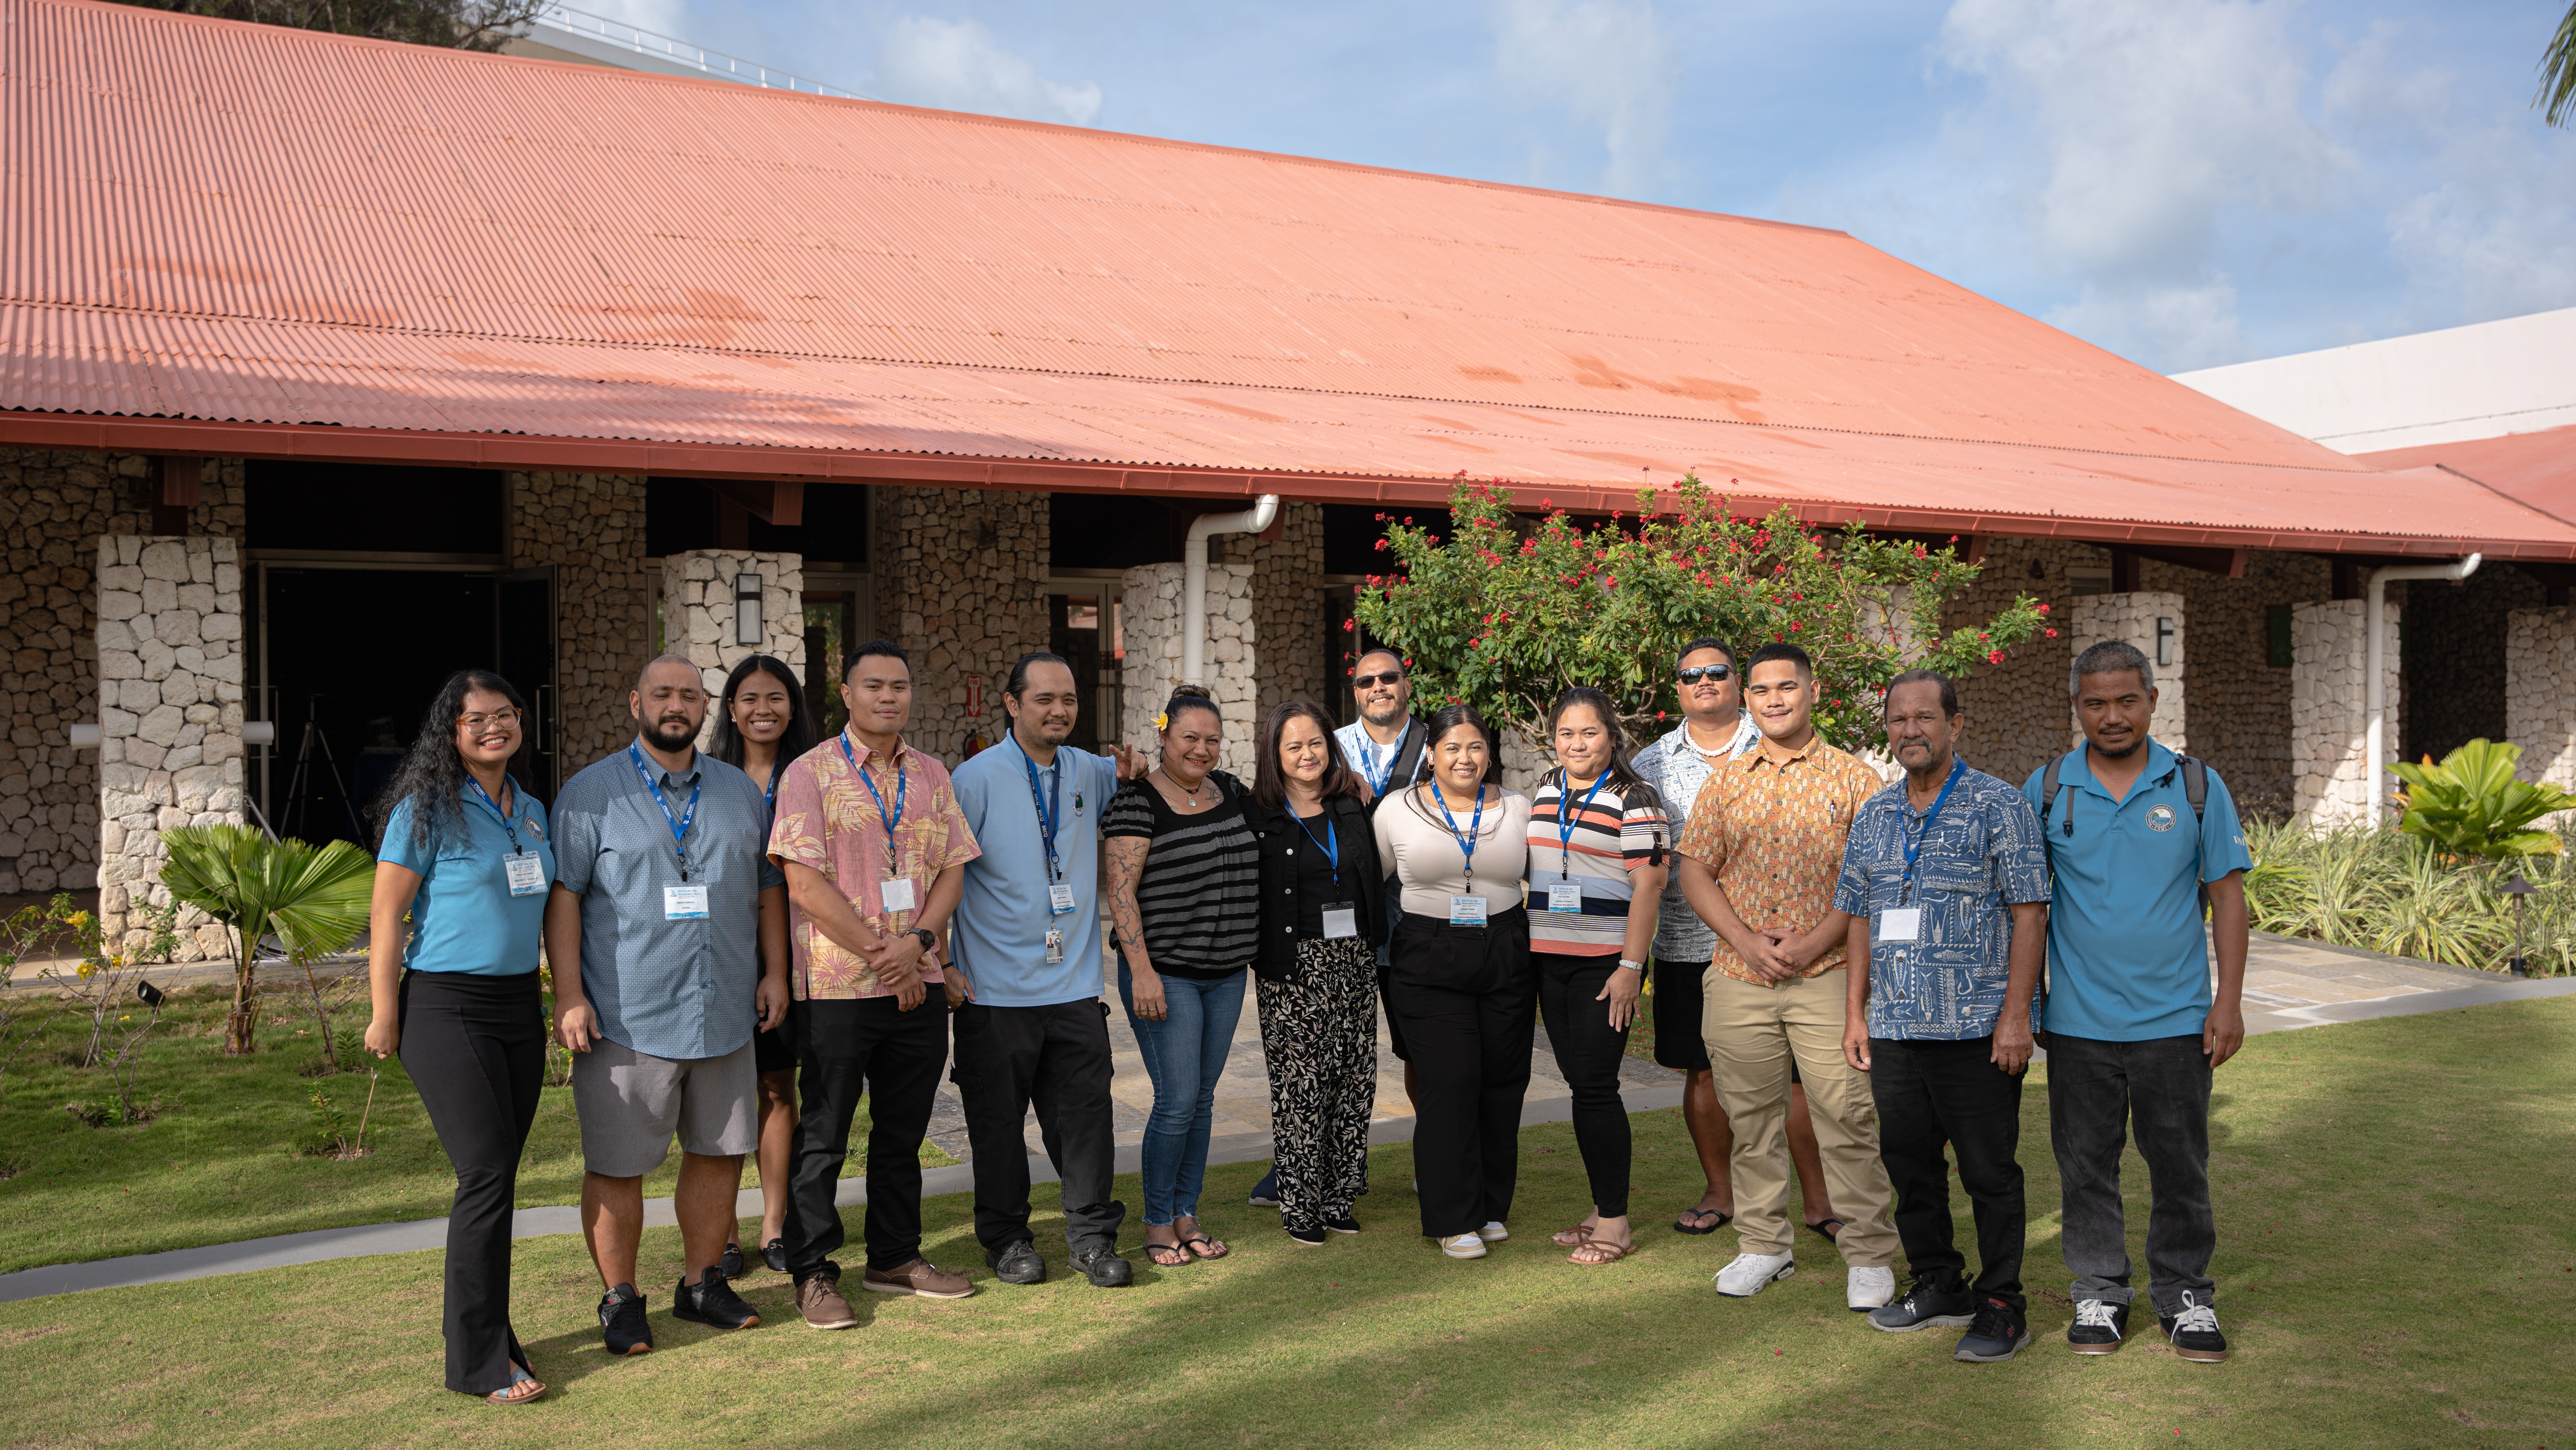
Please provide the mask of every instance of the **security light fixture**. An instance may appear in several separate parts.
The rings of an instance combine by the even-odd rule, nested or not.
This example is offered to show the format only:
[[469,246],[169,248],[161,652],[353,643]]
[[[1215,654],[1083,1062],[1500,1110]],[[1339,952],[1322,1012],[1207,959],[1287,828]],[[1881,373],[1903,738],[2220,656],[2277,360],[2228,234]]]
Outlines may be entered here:
[[2161,668],[2172,665],[2171,646],[2175,631],[2171,617],[2158,616],[2155,625],[2155,664]]
[[2516,979],[2525,978],[2529,975],[2524,948],[2524,917],[2528,897],[2537,894],[2537,889],[2518,873],[2501,890],[2512,899],[2515,918],[2515,949],[2509,960],[2509,974]]
[[150,1008],[158,1009],[165,1000],[164,992],[147,980],[137,981],[136,990],[137,997]]
[[736,644],[757,647],[763,640],[762,598],[763,590],[761,578],[756,572],[737,573],[734,583],[734,595],[736,602]]

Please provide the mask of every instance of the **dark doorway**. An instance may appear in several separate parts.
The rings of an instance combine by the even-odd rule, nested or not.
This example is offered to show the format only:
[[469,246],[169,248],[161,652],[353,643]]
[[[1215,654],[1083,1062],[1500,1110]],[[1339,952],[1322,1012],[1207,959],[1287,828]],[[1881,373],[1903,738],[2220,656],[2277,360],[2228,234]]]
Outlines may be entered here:
[[1070,661],[1082,703],[1069,743],[1079,749],[1098,751],[1102,727],[1100,722],[1101,636],[1100,604],[1096,596],[1048,595],[1050,622],[1050,650]]
[[2397,713],[2398,759],[2414,760],[2428,755],[2437,760],[2472,739],[2505,740],[2507,731],[2506,642],[2513,610],[2543,608],[2547,595],[2541,582],[2509,564],[2490,563],[2462,582],[2412,581],[2406,584],[2398,638],[2401,678]]
[[356,465],[254,459],[246,464],[246,545],[252,549],[321,552],[365,551],[498,557],[504,551],[506,474],[498,471],[453,468]]
[[[532,659],[552,660],[551,581],[542,577],[503,579],[487,573],[389,569],[311,569],[270,565],[262,570],[260,605],[270,714],[278,729],[262,789],[266,816],[278,832],[315,842],[347,838],[371,846],[374,828],[366,807],[390,780],[439,686],[456,669],[494,667],[507,654],[527,673]],[[547,756],[531,748],[512,763],[512,774],[542,799],[551,793]],[[550,703],[552,681],[512,679],[539,713]],[[502,632],[503,600],[512,592],[513,631]]]

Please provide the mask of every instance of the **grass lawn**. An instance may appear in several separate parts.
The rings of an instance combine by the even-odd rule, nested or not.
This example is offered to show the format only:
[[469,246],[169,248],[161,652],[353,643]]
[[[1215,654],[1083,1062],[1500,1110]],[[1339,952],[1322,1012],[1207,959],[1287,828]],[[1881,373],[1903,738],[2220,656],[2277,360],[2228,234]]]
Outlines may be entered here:
[[[1707,1278],[1736,1248],[1733,1230],[1687,1239],[1660,1226],[1698,1188],[1677,1113],[1639,1114],[1636,1166],[1642,1252],[1606,1269],[1568,1266],[1544,1235],[1581,1214],[1584,1182],[1567,1125],[1528,1129],[1514,1239],[1482,1262],[1448,1263],[1414,1233],[1406,1149],[1380,1150],[1362,1236],[1298,1250],[1243,1201],[1259,1164],[1211,1171],[1208,1221],[1239,1248],[1228,1262],[1140,1272],[1135,1288],[1105,1293],[1065,1280],[1058,1221],[1039,1224],[1056,1281],[1016,1290],[990,1281],[954,1196],[928,1205],[931,1256],[978,1278],[978,1296],[952,1303],[860,1296],[861,1328],[829,1336],[801,1328],[780,1277],[756,1273],[744,1287],[770,1324],[724,1336],[667,1318],[676,1234],[647,1234],[646,1273],[660,1349],[642,1360],[610,1361],[597,1348],[594,1281],[577,1238],[522,1241],[516,1284],[518,1325],[554,1395],[529,1408],[499,1411],[440,1389],[439,1255],[390,1256],[0,1305],[0,1397],[13,1408],[0,1444],[235,1446],[723,1445],[1082,1446],[1835,1446],[1888,1444],[2550,1447],[2576,1442],[2576,1347],[2564,1331],[2576,1298],[2567,1148],[2576,1119],[2576,1000],[2560,999],[2261,1036],[2222,1074],[2214,1137],[2221,1307],[2236,1356],[2215,1368],[2179,1362],[2149,1327],[2114,1357],[2071,1357],[2042,1092],[2030,1092],[2023,1155],[2034,1209],[2028,1270],[2038,1344],[2008,1366],[1951,1362],[1949,1332],[1881,1336],[1842,1308],[1840,1266],[1820,1239],[1801,1237],[1802,1274],[1747,1302],[1719,1298]],[[2144,1228],[2144,1171],[2129,1160],[2132,1251]]]
[[[163,1028],[145,1047],[137,1098],[161,1102],[157,1116],[142,1125],[93,1128],[63,1109],[65,1103],[106,1093],[105,1071],[75,1067],[87,1027],[66,1024],[21,1057],[0,1082],[0,1265],[0,1271],[218,1243],[283,1233],[443,1216],[452,1198],[453,1173],[399,1060],[362,1060],[381,1069],[362,1159],[341,1161],[305,1154],[318,1122],[308,1094],[317,1087],[334,1098],[354,1127],[370,1090],[365,1069],[330,1077],[305,1077],[323,1058],[309,1015],[297,1015],[298,994],[265,996],[259,1053],[243,1059],[223,1055],[221,1026],[231,989],[200,987],[172,997]],[[577,1203],[582,1175],[577,1122],[568,1085],[546,1089],[520,1172],[517,1203],[523,1207]],[[679,1162],[677,1155],[646,1182],[648,1195],[670,1194]],[[334,1023],[363,1026],[363,1004]],[[954,1161],[925,1141],[924,1162]],[[757,1167],[746,1162],[744,1187],[757,1187]]]

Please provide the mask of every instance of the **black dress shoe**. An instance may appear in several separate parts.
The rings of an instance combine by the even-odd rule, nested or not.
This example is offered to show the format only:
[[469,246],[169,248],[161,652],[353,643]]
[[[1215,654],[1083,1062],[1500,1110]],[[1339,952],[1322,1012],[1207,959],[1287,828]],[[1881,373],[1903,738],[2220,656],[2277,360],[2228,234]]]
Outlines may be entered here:
[[704,1273],[700,1284],[692,1286],[682,1281],[675,1290],[674,1317],[723,1329],[737,1329],[757,1326],[761,1321],[758,1313],[733,1290],[721,1269],[709,1269]]
[[1021,1239],[999,1251],[986,1253],[987,1265],[994,1269],[999,1280],[1007,1284],[1026,1285],[1042,1283],[1046,1276],[1045,1264],[1031,1242]]
[[646,1299],[629,1283],[621,1283],[603,1297],[598,1307],[598,1315],[603,1331],[607,1351],[614,1356],[631,1356],[648,1352],[654,1347],[646,1314]]
[[728,1243],[720,1259],[719,1267],[728,1279],[738,1278],[743,1274],[745,1261],[740,1243]]
[[788,1271],[785,1245],[783,1237],[770,1239],[763,1247],[762,1252],[763,1262],[771,1272],[784,1273]]
[[1335,1233],[1348,1234],[1359,1234],[1362,1230],[1360,1223],[1351,1214],[1345,1214],[1324,1219],[1324,1227]]
[[1073,1265],[1084,1273],[1093,1287],[1106,1288],[1126,1286],[1132,1282],[1133,1273],[1132,1264],[1117,1254],[1112,1246],[1102,1246],[1079,1251],[1072,1256]]

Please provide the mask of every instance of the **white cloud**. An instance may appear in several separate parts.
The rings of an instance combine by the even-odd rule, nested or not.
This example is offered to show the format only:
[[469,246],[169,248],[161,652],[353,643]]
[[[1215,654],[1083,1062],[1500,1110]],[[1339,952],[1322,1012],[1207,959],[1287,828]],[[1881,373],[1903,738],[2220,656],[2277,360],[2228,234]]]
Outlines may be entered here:
[[972,19],[953,22],[911,14],[888,26],[878,55],[874,91],[887,99],[929,107],[1086,125],[1100,112],[1104,93],[1095,82],[1065,83],[1043,78],[1030,60],[999,45],[981,23]]
[[1635,197],[1661,178],[1675,76],[1665,36],[1649,0],[1497,0],[1497,75],[1507,85],[1523,87],[1598,130],[1609,161],[1599,184],[1610,193]]

